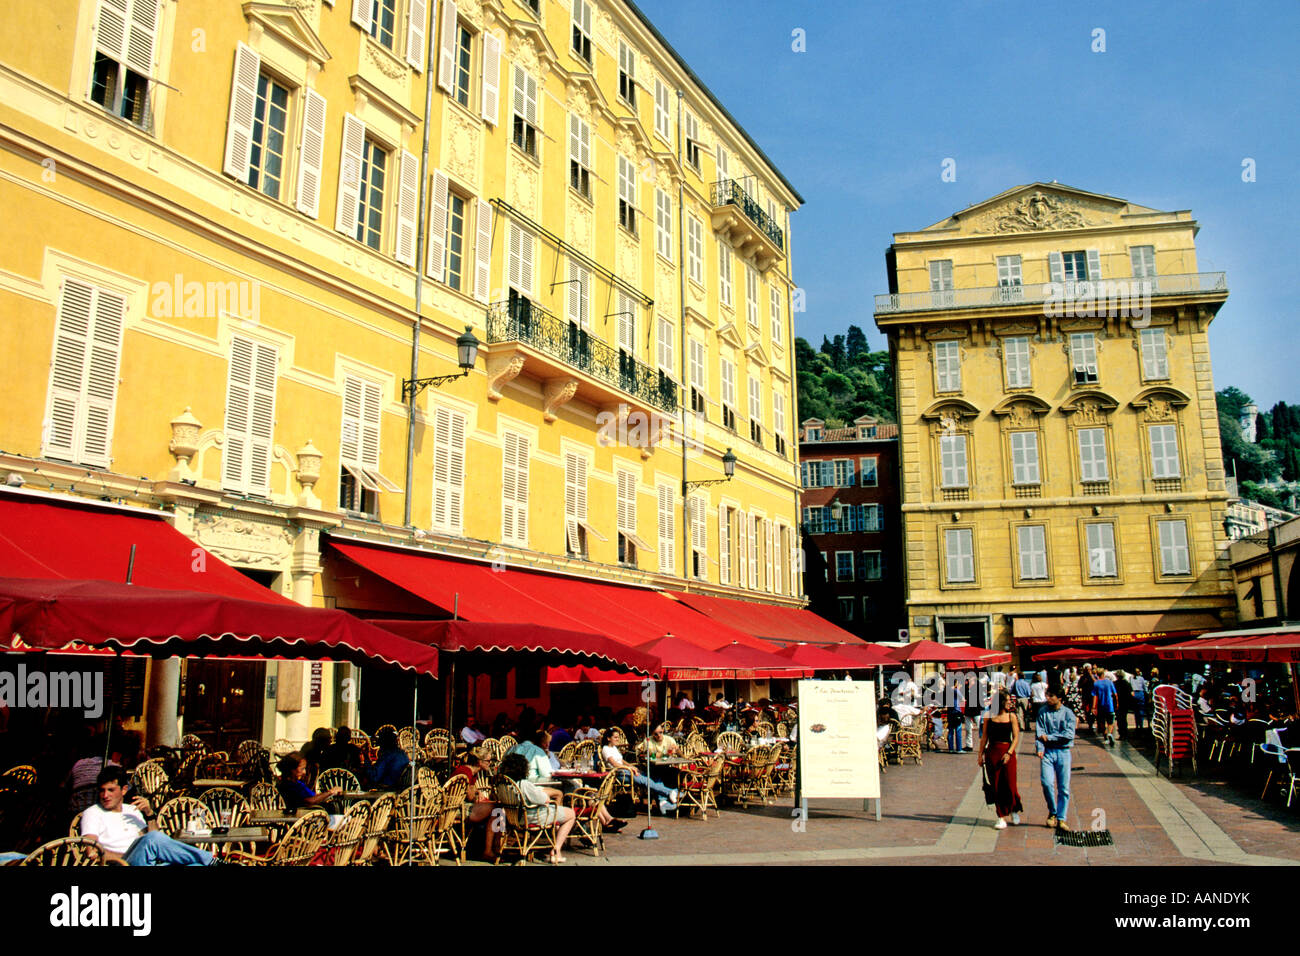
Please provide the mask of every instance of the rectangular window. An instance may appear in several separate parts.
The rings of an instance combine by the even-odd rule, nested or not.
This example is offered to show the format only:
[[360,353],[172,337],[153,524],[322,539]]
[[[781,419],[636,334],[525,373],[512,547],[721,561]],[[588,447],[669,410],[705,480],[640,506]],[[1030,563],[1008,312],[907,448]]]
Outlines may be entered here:
[[536,79],[519,66],[515,66],[513,72],[513,140],[516,146],[533,158],[538,157],[538,85]]
[[270,473],[273,451],[273,436],[278,353],[274,347],[236,336],[232,340],[226,407],[225,441],[223,453],[223,486],[230,490],[259,495],[269,495]]
[[446,284],[457,291],[463,289],[463,279],[465,252],[465,213],[466,201],[456,193],[448,192],[446,251]]
[[673,251],[672,203],[669,194],[657,188],[655,192],[656,208],[656,250],[659,256],[670,262],[674,260]]
[[704,499],[699,497],[693,497],[688,500],[691,556],[691,575],[700,580],[707,579],[708,556],[707,549],[707,505]]
[[748,326],[756,332],[759,328],[758,281],[757,272],[753,267],[746,264],[746,298]]
[[940,451],[942,487],[947,488],[968,488],[966,435],[942,435],[940,439]]
[[396,13],[396,0],[371,0],[370,35],[385,48],[390,50],[394,49],[394,37]]
[[619,96],[635,110],[636,104],[636,53],[625,43],[620,40],[619,49]]
[[720,240],[717,244],[719,267],[719,289],[720,303],[727,308],[731,308],[733,304],[732,293],[732,265],[731,250]]
[[638,308],[636,301],[626,294],[620,291],[617,297],[617,339],[619,348],[630,357],[636,353],[636,335]]
[[385,187],[388,154],[373,140],[366,138],[363,145],[360,184],[355,230],[355,238],[376,250],[381,250]]
[[656,78],[655,85],[655,108],[654,115],[655,131],[658,136],[666,142],[670,141],[671,135],[669,106],[670,102],[668,86]]
[[433,415],[433,446],[434,452],[432,530],[458,535],[463,533],[464,480],[466,463],[466,415],[438,406]]
[[1020,576],[1021,580],[1044,580],[1048,578],[1045,525],[1026,525],[1017,528],[1017,542]]
[[535,237],[511,221],[508,232],[507,269],[508,286],[514,291],[526,297],[531,297],[533,293],[534,263],[534,251]]
[[758,575],[760,542],[759,527],[760,518],[754,515],[742,516],[746,526],[747,545],[746,550],[749,561],[749,575],[747,587],[756,590],[759,586],[759,579]]
[[1086,544],[1088,552],[1088,577],[1093,578],[1117,578],[1116,550],[1113,523],[1106,522],[1086,524]]
[[1078,439],[1080,462],[1080,481],[1085,482],[1109,481],[1105,432],[1105,428],[1087,428],[1078,430]]
[[716,156],[716,162],[717,180],[724,182],[730,180],[729,167],[729,156],[727,150],[720,141],[717,145]]
[[1154,246],[1150,245],[1130,247],[1130,254],[1133,278],[1154,278],[1156,274]]
[[675,547],[676,541],[674,503],[674,490],[671,485],[661,484],[657,486],[657,530],[658,534],[657,547],[660,573],[675,573]]
[[859,464],[860,484],[864,487],[875,487],[878,483],[878,455],[859,458]]
[[1187,525],[1185,520],[1159,520],[1157,524],[1162,575],[1190,575],[1190,557],[1187,534]]
[[723,422],[725,427],[735,432],[735,413],[736,401],[735,378],[735,365],[725,358],[720,358],[721,379],[721,394],[723,410]]
[[591,321],[591,298],[592,278],[590,270],[585,267],[575,258],[570,258],[568,262],[567,291],[567,318],[570,323],[582,329],[589,329]]
[[674,325],[670,320],[661,316],[658,320],[657,353],[657,366],[671,376],[675,375]]
[[288,89],[262,73],[258,81],[258,88],[252,133],[252,140],[248,172],[248,184],[272,198],[279,199],[283,181],[289,93]]
[[576,114],[570,114],[570,131],[569,148],[570,170],[570,187],[585,198],[591,199],[590,172],[591,161],[590,134],[590,126]]
[[773,431],[777,453],[783,456],[785,455],[785,435],[786,429],[785,396],[782,390],[773,390],[772,396],[773,406]]
[[1033,431],[1017,431],[1010,434],[1014,485],[1040,485],[1040,477],[1038,443],[1038,433]]
[[853,487],[854,483],[854,461],[851,459],[835,459],[833,463],[834,487]]
[[529,437],[506,430],[503,435],[503,488],[502,541],[527,548],[528,540],[529,465],[530,457],[530,442]]
[[1140,341],[1144,380],[1165,380],[1169,378],[1166,335],[1163,329],[1142,329],[1140,333]]
[[342,407],[342,421],[339,457],[340,465],[340,508],[374,516],[378,514],[378,494],[384,491],[398,491],[402,490],[379,472],[382,390],[379,384],[351,376],[345,379]]
[[1061,252],[1062,266],[1066,283],[1086,281],[1089,277],[1087,266],[1086,255],[1084,251]]
[[854,613],[856,601],[853,597],[839,597],[838,601],[840,620],[851,623],[854,619]]
[[782,300],[781,291],[778,286],[774,285],[769,289],[770,302],[771,340],[773,345],[780,346],[783,341]]
[[1019,289],[1022,285],[1021,256],[1017,255],[997,256],[998,286],[1004,289]]
[[836,565],[836,582],[854,581],[854,553],[850,551],[838,551],[835,553]]
[[883,530],[882,512],[880,505],[873,503],[859,505],[861,518],[860,517],[861,530],[865,532],[879,532]]
[[693,339],[688,339],[688,348],[691,396],[691,410],[702,415],[706,413],[707,377],[707,349],[703,342]]
[[702,144],[700,138],[698,119],[689,111],[684,111],[685,154],[687,163],[698,172],[701,167],[700,152]]
[[466,108],[470,108],[472,65],[472,48],[473,34],[465,25],[458,23],[456,34],[456,57],[455,90],[454,95],[458,103]]
[[874,581],[882,579],[882,553],[878,551],[865,551],[860,553],[859,560],[859,580]]
[[943,341],[934,343],[934,360],[936,372],[936,390],[942,392],[961,390],[961,370],[960,341]]
[[619,224],[629,231],[634,237],[637,233],[637,183],[635,167],[626,157],[619,155],[618,166]]
[[1148,427],[1153,478],[1159,479],[1180,477],[1180,468],[1177,439],[1177,429],[1175,425],[1153,425]]
[[586,0],[574,0],[572,10],[572,52],[589,64],[593,64],[592,49],[592,5]]
[[761,386],[760,379],[751,375],[748,380],[749,396],[749,403],[748,407],[751,424],[751,440],[762,445],[762,409]]
[[96,25],[90,99],[107,111],[148,131],[152,126],[149,86],[154,66],[154,51],[158,22],[158,0],[102,0]]
[[701,222],[696,216],[687,216],[687,226],[688,230],[687,243],[688,277],[696,283],[703,285],[704,281],[703,270],[703,227]]
[[973,545],[973,530],[968,528],[944,529],[946,576],[947,583],[968,583],[975,581]]
[[70,278],[63,280],[56,322],[41,455],[52,458],[107,468],[110,464],[111,444],[126,298]]
[[933,304],[940,307],[950,307],[955,303],[953,279],[953,270],[951,260],[937,260],[929,263],[930,288],[932,295]]
[[819,534],[823,533],[823,509],[820,507],[805,507],[803,510],[803,522],[809,534]]
[[571,556],[587,558],[585,526],[587,520],[587,495],[588,483],[586,458],[573,453],[565,453],[565,497],[566,551]]
[[1016,336],[1003,339],[1002,344],[1007,388],[1026,388],[1032,385],[1031,379],[1030,342],[1028,336]]
[[1071,333],[1070,338],[1070,350],[1074,384],[1096,384],[1099,380],[1098,363],[1095,334],[1091,332],[1085,333]]

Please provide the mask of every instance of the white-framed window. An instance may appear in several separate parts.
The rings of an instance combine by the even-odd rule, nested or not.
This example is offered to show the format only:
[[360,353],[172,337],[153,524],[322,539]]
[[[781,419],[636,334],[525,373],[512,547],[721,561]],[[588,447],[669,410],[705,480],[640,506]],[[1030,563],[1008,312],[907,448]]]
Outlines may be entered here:
[[708,576],[707,515],[707,502],[701,496],[693,496],[687,501],[691,550],[691,565],[688,571],[695,579],[706,580]]
[[773,430],[777,453],[785,455],[786,414],[785,407],[785,394],[781,389],[777,388],[772,391],[773,413]]
[[729,166],[729,155],[727,149],[720,141],[717,145],[716,154],[717,180],[724,182],[730,179]]
[[854,459],[834,459],[833,464],[833,482],[835,487],[854,487]]
[[1154,245],[1143,245],[1130,247],[1130,256],[1132,268],[1133,278],[1155,278],[1156,274]]
[[[288,123],[292,94],[289,88],[260,68],[260,54],[241,42],[236,51],[223,171],[273,199],[280,199],[287,173],[286,158],[290,153]],[[312,91],[308,91],[304,121],[309,118],[318,119],[323,132],[324,100]],[[320,148],[314,139],[310,145],[306,141],[308,130],[304,129],[304,148]]]
[[631,296],[620,291],[617,296],[617,340],[619,348],[631,355],[636,355],[636,334],[638,313],[639,309],[637,301]]
[[966,435],[941,435],[940,441],[941,483],[943,488],[968,488],[967,454]]
[[687,220],[687,252],[688,278],[700,285],[704,285],[703,260],[703,227],[701,222],[695,215],[688,215]]
[[782,346],[783,340],[782,300],[781,289],[774,284],[769,288],[770,304],[771,338],[772,343],[777,346]]
[[1020,255],[997,256],[998,286],[1004,289],[1018,289],[1022,286],[1021,259]]
[[535,237],[513,221],[509,225],[508,233],[507,266],[507,277],[509,287],[526,297],[532,298],[534,286]]
[[929,263],[930,288],[932,292],[950,292],[954,290],[953,277],[953,265],[951,260],[934,260]]
[[272,456],[278,352],[276,347],[234,335],[231,346],[226,409],[225,440],[223,447],[223,486],[228,490],[264,496],[269,494]]
[[735,365],[723,356],[720,363],[721,396],[723,408],[723,422],[725,427],[735,431],[736,390],[735,385]]
[[402,490],[379,472],[382,387],[376,383],[349,375],[344,383],[340,447],[339,453],[340,471],[339,503],[341,508],[373,515],[378,513],[378,494],[384,491],[394,492]]
[[969,528],[949,528],[944,530],[946,582],[951,583],[969,583],[975,581],[975,573],[973,543],[973,530]]
[[749,401],[748,408],[751,424],[751,440],[762,444],[762,403],[760,378],[751,375],[748,379]]
[[730,248],[723,242],[717,242],[719,270],[719,291],[720,303],[727,308],[733,307],[732,286],[732,256]]
[[746,262],[746,298],[748,326],[752,329],[757,331],[759,327],[758,278],[756,270]]
[[1113,578],[1118,576],[1117,567],[1114,524],[1110,522],[1094,522],[1086,525],[1086,546],[1088,554],[1088,577],[1093,578]]
[[565,455],[565,511],[566,551],[570,556],[587,557],[587,542],[586,538],[588,474],[587,459],[579,454],[568,452]]
[[592,277],[591,272],[575,258],[570,257],[568,261],[567,306],[567,320],[583,329],[589,329],[591,320],[591,295]]
[[671,320],[661,315],[657,321],[657,347],[656,354],[658,367],[671,377],[675,376],[675,328]]
[[632,162],[620,154],[618,160],[618,194],[619,198],[618,215],[619,224],[629,231],[633,236],[637,235],[637,184],[636,171]]
[[1187,575],[1191,572],[1186,520],[1181,519],[1174,520],[1160,520],[1156,522],[1157,527],[1162,575]]
[[879,532],[883,530],[883,519],[881,506],[876,503],[867,503],[858,506],[860,515],[860,530],[867,532]]
[[1004,360],[1006,387],[1011,388],[1024,388],[1032,386],[1030,343],[1028,336],[1012,336],[1004,339],[1002,344]]
[[513,69],[512,107],[513,123],[512,134],[515,145],[532,158],[538,158],[538,147],[540,143],[538,108],[539,100],[537,79],[517,64]]
[[473,54],[475,34],[465,21],[458,20],[455,27],[454,42],[453,96],[458,103],[467,109],[471,109],[474,69],[474,59]]
[[657,550],[659,561],[659,572],[671,574],[675,572],[675,546],[676,542],[674,500],[674,487],[667,484],[659,484],[657,488]]
[[858,560],[858,579],[864,581],[873,581],[880,580],[883,576],[883,567],[882,552],[877,550],[860,552]]
[[673,248],[672,201],[668,193],[657,188],[655,192],[656,212],[656,250],[659,256],[670,262],[674,261]]
[[1045,525],[1023,525],[1016,528],[1020,579],[1025,580],[1046,580],[1048,575]]
[[1099,251],[1095,249],[1049,253],[1049,272],[1051,283],[1065,283],[1068,288],[1073,288],[1077,283],[1101,279]]
[[1181,477],[1177,437],[1177,426],[1170,424],[1148,426],[1152,473],[1153,478],[1160,479]]
[[1147,380],[1164,380],[1169,378],[1166,335],[1164,329],[1144,329],[1139,332],[1143,370],[1143,377]]
[[866,487],[875,487],[878,483],[878,456],[867,456],[859,458],[859,473],[861,486]]
[[1087,332],[1083,333],[1070,333],[1070,350],[1074,384],[1096,384],[1099,380],[1098,363],[1095,333]]
[[1078,442],[1080,462],[1080,481],[1085,482],[1109,481],[1105,428],[1085,428],[1078,430]]
[[368,31],[370,36],[383,46],[390,51],[394,49],[396,20],[396,0],[358,0],[358,2],[369,5],[371,9],[369,26]]
[[824,509],[821,507],[805,507],[802,509],[803,515],[803,522],[806,527],[809,534],[819,534],[824,533],[824,526],[823,521]]
[[688,110],[684,110],[685,155],[687,163],[698,172],[701,167],[700,153],[702,144],[700,139],[699,124],[698,118]]
[[691,408],[693,412],[700,414],[706,414],[707,390],[707,349],[704,343],[692,338],[688,338],[688,359],[689,363]]
[[942,392],[961,390],[961,346],[958,340],[934,342],[934,361],[936,373],[936,390]]
[[159,0],[101,0],[95,26],[94,53],[90,83],[90,99],[108,112],[148,131],[152,131],[152,106],[150,85],[153,79],[156,37],[159,24]]
[[571,48],[574,54],[589,64],[593,64],[592,41],[592,5],[586,0],[573,0],[571,26],[572,39]]
[[670,113],[670,94],[668,86],[661,80],[656,77],[655,84],[655,100],[654,121],[656,134],[666,142],[671,142]]
[[619,469],[617,475],[616,529],[618,533],[619,562],[634,565],[638,564],[638,553],[640,549],[640,540],[637,536],[637,478],[634,472]]
[[1018,431],[1010,433],[1014,485],[1040,485],[1038,433],[1034,431]]
[[760,518],[755,515],[747,515],[743,517],[745,523],[747,543],[746,549],[749,567],[748,588],[753,589],[759,588],[759,563],[760,535],[759,530]]
[[110,461],[114,414],[126,305],[126,297],[72,278],[63,278],[55,324],[54,341],[42,443],[43,457],[108,468]]
[[529,462],[530,458],[530,440],[528,436],[505,430],[503,434],[503,488],[502,541],[524,547],[528,544]]
[[619,47],[619,95],[630,107],[636,108],[636,53],[624,42],[620,40]]
[[718,510],[719,552],[719,581],[723,584],[733,584],[732,568],[736,566],[736,560],[734,552],[735,544],[735,538],[732,527],[732,516],[733,510],[724,504],[720,504]]
[[436,407],[433,416],[433,446],[434,452],[432,530],[458,535],[463,533],[464,480],[466,461],[466,415],[444,407]]
[[570,114],[569,158],[570,162],[570,187],[585,198],[591,199],[591,146],[590,141],[591,133],[590,126],[576,114]]
[[837,582],[854,581],[854,552],[850,551],[837,551],[835,554],[835,570]]

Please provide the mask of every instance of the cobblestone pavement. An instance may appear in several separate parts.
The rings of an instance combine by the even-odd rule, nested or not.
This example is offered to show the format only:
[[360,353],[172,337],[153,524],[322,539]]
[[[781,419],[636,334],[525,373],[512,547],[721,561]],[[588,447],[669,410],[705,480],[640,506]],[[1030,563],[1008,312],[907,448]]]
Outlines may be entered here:
[[1258,800],[1262,782],[1247,773],[1230,778],[1222,767],[1203,767],[1197,777],[1179,767],[1170,781],[1166,767],[1156,775],[1149,746],[1104,747],[1092,736],[1078,739],[1074,754],[1069,825],[1075,829],[1107,828],[1114,838],[1114,846],[1085,848],[1056,846],[1053,833],[1045,827],[1046,807],[1039,781],[1039,764],[1028,738],[1021,740],[1017,779],[1025,810],[1022,825],[997,832],[992,808],[985,805],[973,753],[925,752],[922,765],[890,766],[882,779],[882,820],[876,821],[874,803],[864,810],[862,801],[813,801],[805,825],[796,818],[791,797],[763,808],[729,809],[707,819],[653,817],[660,840],[638,840],[646,816],[631,821],[622,834],[606,837],[607,853],[598,858],[572,844],[567,859],[577,865],[762,865],[801,864],[1046,865],[1283,865],[1300,863],[1300,806],[1288,811],[1280,802]]

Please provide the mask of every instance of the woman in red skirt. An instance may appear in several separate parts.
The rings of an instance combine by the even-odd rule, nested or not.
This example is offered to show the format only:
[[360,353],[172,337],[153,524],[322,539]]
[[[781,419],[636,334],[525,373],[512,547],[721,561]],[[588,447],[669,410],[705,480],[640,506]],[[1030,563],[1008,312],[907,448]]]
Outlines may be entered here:
[[1015,717],[1015,699],[1009,694],[995,689],[993,709],[997,712],[983,721],[977,761],[980,766],[986,767],[993,794],[992,801],[999,817],[994,829],[1006,829],[1009,816],[1012,824],[1019,825],[1022,806],[1016,782],[1017,772],[1016,754],[1020,733],[1018,722]]

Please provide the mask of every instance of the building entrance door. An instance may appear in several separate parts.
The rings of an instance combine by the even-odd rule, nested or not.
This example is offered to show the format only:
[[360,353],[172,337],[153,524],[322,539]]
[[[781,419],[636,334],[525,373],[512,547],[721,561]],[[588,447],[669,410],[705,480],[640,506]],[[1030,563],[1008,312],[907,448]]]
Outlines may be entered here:
[[265,677],[265,664],[257,661],[203,660],[192,659],[186,662],[184,709],[184,732],[199,736],[211,751],[223,750],[233,755],[242,741],[250,739],[261,739]]

